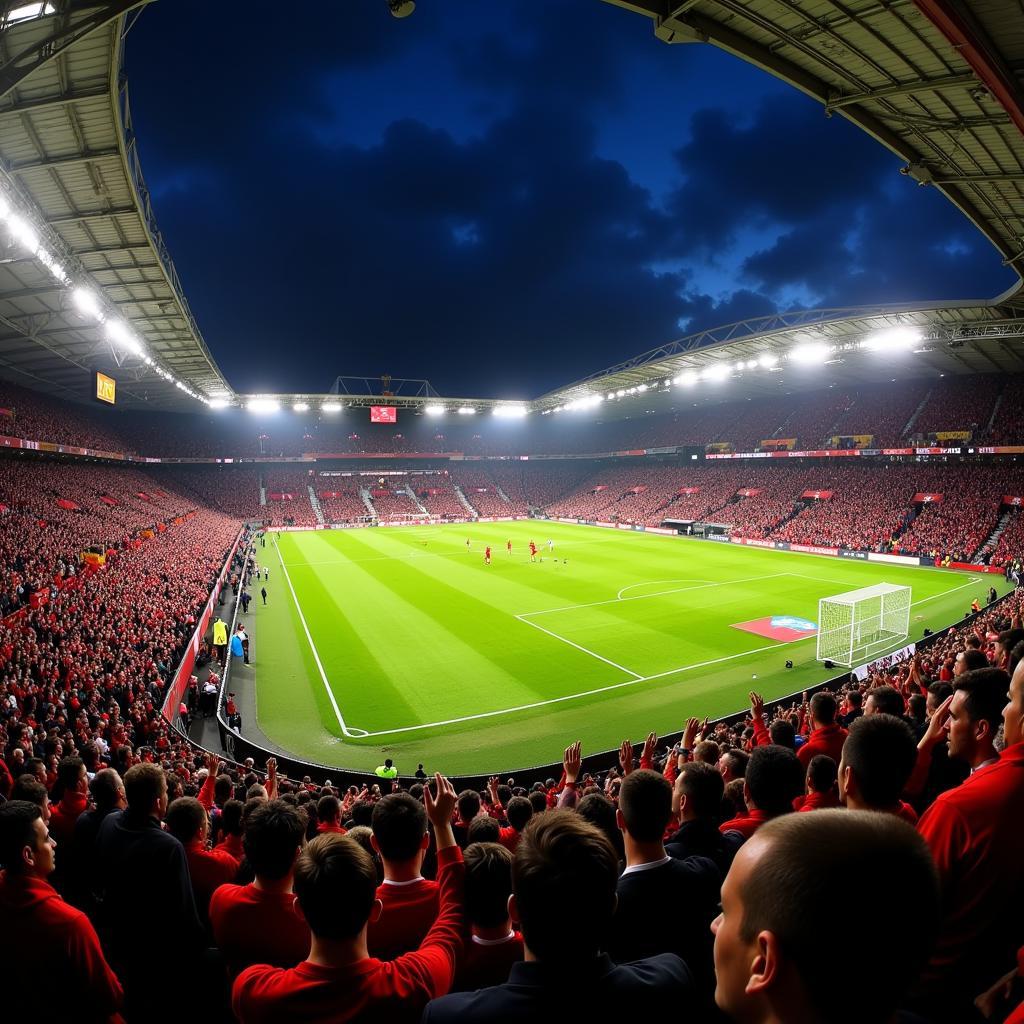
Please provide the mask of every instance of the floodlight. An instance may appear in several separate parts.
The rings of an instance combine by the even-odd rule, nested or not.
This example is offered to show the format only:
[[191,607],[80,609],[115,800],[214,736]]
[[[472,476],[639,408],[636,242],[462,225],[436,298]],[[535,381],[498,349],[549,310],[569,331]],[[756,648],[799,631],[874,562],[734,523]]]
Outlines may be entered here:
[[872,351],[891,352],[911,349],[923,340],[923,336],[919,330],[909,327],[894,327],[876,332],[862,342],[862,347]]
[[620,398],[625,396],[627,393],[625,389],[619,389],[616,393],[616,397]]
[[109,339],[124,348],[137,355],[142,355],[142,347],[132,331],[120,320],[109,320],[106,324],[106,334]]
[[443,405],[433,404],[424,407],[423,412],[430,416],[438,416],[444,414],[445,408]]
[[767,369],[776,366],[780,360],[777,355],[773,353],[764,353],[757,361],[760,366]]
[[705,369],[703,375],[704,378],[711,381],[720,382],[725,380],[730,374],[730,368],[724,363],[719,363]]
[[467,406],[458,408],[458,415],[474,415],[477,411],[475,407],[470,407]]
[[310,407],[308,403],[299,401],[293,404],[293,411],[301,413],[308,411]]
[[103,316],[99,301],[95,294],[86,288],[78,287],[73,290],[71,298],[80,311],[99,320],[103,320]]
[[638,391],[642,393],[647,391],[648,387],[646,384],[642,384],[638,386]]
[[755,369],[758,365],[758,361],[754,359],[750,359],[746,364],[746,369]]
[[692,386],[698,381],[698,374],[692,370],[687,370],[677,378],[678,383],[685,386]]
[[340,412],[343,408],[341,404],[336,402],[326,402],[321,405],[321,411],[325,413],[334,414]]
[[6,220],[12,211],[11,212],[11,207],[5,196],[0,193],[0,219]]
[[208,400],[208,404],[211,409],[220,410],[227,408],[230,403],[224,399],[212,399]]
[[389,10],[393,17],[401,19],[407,17],[412,14],[415,9],[415,0],[387,0]]
[[9,229],[13,238],[33,255],[38,251],[40,242],[37,235],[33,228],[21,217],[17,215],[10,215],[7,221]]
[[493,415],[508,418],[518,418],[525,417],[529,411],[525,406],[498,406],[493,408]]
[[830,354],[829,346],[819,342],[811,342],[799,345],[790,350],[788,356],[790,360],[809,365],[824,363]]
[[247,401],[247,407],[249,411],[257,413],[274,413],[280,410],[280,404],[278,400],[270,398],[254,398]]
[[615,392],[609,392],[607,396],[607,400],[612,400],[616,397]]
[[746,368],[746,364],[741,360],[736,363],[735,368],[737,372],[742,372]]

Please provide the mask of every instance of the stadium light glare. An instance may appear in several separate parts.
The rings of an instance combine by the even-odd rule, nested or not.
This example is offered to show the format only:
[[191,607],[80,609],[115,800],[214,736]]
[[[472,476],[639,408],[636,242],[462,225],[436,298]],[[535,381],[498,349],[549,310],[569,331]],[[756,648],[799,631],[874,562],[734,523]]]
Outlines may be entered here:
[[738,372],[742,372],[747,367],[743,360],[739,360],[735,365],[735,370]]
[[4,195],[0,194],[0,220],[6,220],[12,211],[11,206]]
[[342,409],[342,404],[335,402],[327,402],[322,404],[320,408],[322,412],[332,414],[339,413]]
[[922,341],[923,336],[919,330],[908,327],[894,327],[876,332],[862,342],[862,347],[871,351],[886,352],[904,351],[912,349]]
[[32,254],[35,255],[40,246],[38,235],[28,222],[19,215],[13,214],[8,217],[7,224],[12,236],[18,243]]
[[435,404],[425,406],[423,411],[429,416],[439,416],[445,413],[445,406]]
[[684,386],[692,386],[696,384],[699,378],[698,373],[692,370],[688,370],[681,374],[677,379],[678,383]]
[[98,299],[94,293],[87,289],[82,287],[76,287],[72,293],[72,299],[75,305],[81,312],[98,320],[103,320],[103,315],[102,310]]
[[778,357],[772,353],[765,353],[760,356],[757,362],[762,368],[769,369],[777,365],[779,361]]
[[269,398],[254,398],[247,401],[246,408],[250,411],[256,413],[274,413],[280,410],[280,404],[278,400]]
[[105,326],[106,334],[111,341],[137,355],[142,355],[142,347],[132,331],[120,320],[108,320]]
[[526,416],[529,412],[528,408],[521,406],[498,406],[493,409],[493,415],[505,418],[521,418]]
[[638,386],[638,391],[642,393],[647,391],[648,389],[648,385],[644,384],[642,384]]
[[458,408],[458,415],[475,415],[477,411],[475,407],[466,406]]
[[793,361],[807,365],[814,365],[826,362],[830,354],[829,346],[819,342],[809,342],[795,347],[789,351],[788,358]]
[[212,400],[203,399],[211,409],[218,410],[222,410],[228,407],[229,403],[226,399],[210,399]]
[[709,367],[703,371],[703,375],[704,379],[715,382],[721,382],[728,378],[731,372],[729,366],[724,363],[720,363]]
[[299,413],[303,413],[308,411],[310,407],[308,403],[300,401],[293,404],[293,411]]
[[620,398],[625,397],[627,393],[625,389],[619,389],[616,393],[616,397]]
[[746,364],[747,369],[755,369],[759,366],[758,360],[754,359],[750,359]]

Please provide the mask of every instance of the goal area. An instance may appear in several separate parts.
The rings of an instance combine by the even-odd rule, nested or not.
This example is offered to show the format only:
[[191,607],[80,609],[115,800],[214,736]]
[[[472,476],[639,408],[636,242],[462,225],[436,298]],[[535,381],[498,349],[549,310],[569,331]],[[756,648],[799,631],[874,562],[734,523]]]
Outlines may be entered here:
[[887,648],[896,646],[908,637],[911,600],[911,587],[883,583],[822,599],[819,603],[817,646],[817,660],[827,660],[850,668],[862,661],[869,661]]

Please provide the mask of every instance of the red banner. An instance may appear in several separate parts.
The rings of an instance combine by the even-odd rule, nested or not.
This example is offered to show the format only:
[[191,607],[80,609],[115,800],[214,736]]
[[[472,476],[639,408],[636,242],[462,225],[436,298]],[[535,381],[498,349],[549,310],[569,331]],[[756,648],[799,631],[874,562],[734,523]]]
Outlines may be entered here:
[[334,499],[342,497],[342,492],[334,491],[320,491],[318,496],[323,499]]
[[397,408],[392,406],[370,406],[370,423],[397,423]]
[[938,503],[942,501],[943,497],[943,493],[933,493],[919,492],[914,495],[912,502],[913,504],[922,503]]
[[289,492],[268,492],[267,496],[270,500],[279,501],[289,501],[294,500],[294,494]]
[[832,490],[806,490],[801,494],[801,498],[824,500],[832,497],[834,493]]
[[1002,499],[1002,504],[1014,506],[1021,506],[1024,502],[1024,496],[1014,496],[1004,495]]
[[0,407],[0,417],[8,419],[15,419],[15,410],[12,408]]
[[639,485],[628,489],[626,493],[631,494],[639,494],[644,492],[649,488],[645,485]]
[[143,500],[147,501],[151,500],[148,494],[144,492],[137,492],[135,496]]
[[79,510],[80,506],[75,502],[65,499],[58,499],[55,504],[61,508],[69,510]]
[[759,495],[763,489],[759,488],[744,488],[737,491],[736,494],[743,497],[753,497]]
[[591,493],[597,493],[603,491],[607,489],[607,485],[596,485],[591,491]]
[[100,495],[98,499],[108,505],[113,506],[118,504],[115,499],[107,495]]
[[677,496],[700,494],[700,487],[684,487],[679,489],[676,493]]

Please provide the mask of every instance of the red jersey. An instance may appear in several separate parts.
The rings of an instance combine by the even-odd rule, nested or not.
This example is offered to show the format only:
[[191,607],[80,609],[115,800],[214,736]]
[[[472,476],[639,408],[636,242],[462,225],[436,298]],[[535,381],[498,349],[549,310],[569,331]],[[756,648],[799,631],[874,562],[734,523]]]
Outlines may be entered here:
[[842,751],[847,735],[847,731],[839,725],[834,724],[813,729],[806,743],[797,749],[796,754],[802,766],[806,768],[812,758],[820,754],[827,755],[835,761],[837,766],[840,762]]
[[491,554],[491,548],[489,545],[485,550],[485,557],[490,558]]
[[530,542],[529,547],[531,554],[535,554],[537,549],[535,544],[534,542]]
[[204,920],[207,916],[211,898],[215,890],[222,885],[232,882],[238,870],[239,861],[222,847],[209,851],[205,849],[201,840],[194,840],[185,845],[186,858],[197,909]]
[[506,983],[513,964],[522,960],[524,946],[521,933],[511,931],[505,938],[497,940],[483,940],[474,935],[467,942],[457,970],[453,991],[472,991]]
[[70,844],[73,840],[75,824],[78,818],[87,808],[88,799],[86,795],[73,791],[67,791],[57,804],[50,804],[51,817],[48,826],[50,834],[56,841],[59,846],[63,844]]
[[253,964],[267,964],[284,968],[294,967],[308,956],[311,942],[310,932],[307,924],[294,905],[295,896],[291,893],[279,893],[262,890],[251,884],[243,886],[229,884],[218,887],[210,901],[209,916],[215,942],[224,954],[228,972],[231,978]]
[[392,960],[404,953],[417,949],[437,918],[439,910],[439,887],[437,882],[421,878],[405,883],[396,883],[385,880],[377,889],[376,896],[383,904],[383,910],[378,920],[369,924],[367,936],[367,947],[370,955],[383,960]]
[[3,870],[0,874],[0,914],[5,924],[0,930],[0,958],[6,975],[16,983],[6,986],[4,998],[5,1020],[32,1019],[42,1016],[55,1020],[86,1020],[122,1022],[118,1011],[123,999],[122,986],[105,959],[96,932],[85,914],[64,902],[48,882],[33,877],[13,876]]
[[400,1024],[418,1022],[428,1001],[448,992],[453,980],[456,958],[461,948],[462,915],[461,908],[464,872],[461,851],[456,847],[440,850],[438,857],[441,912],[419,948],[388,963],[372,957],[341,967],[325,967],[305,961],[293,969],[283,970],[264,965],[251,966],[236,979],[232,991],[232,1009],[241,1024],[286,1021],[330,1022],[338,1024],[357,1019],[363,1024]]
[[733,831],[741,833],[748,840],[760,826],[769,820],[765,812],[755,809],[750,811],[745,815],[736,817],[720,825],[719,829],[722,834]]

